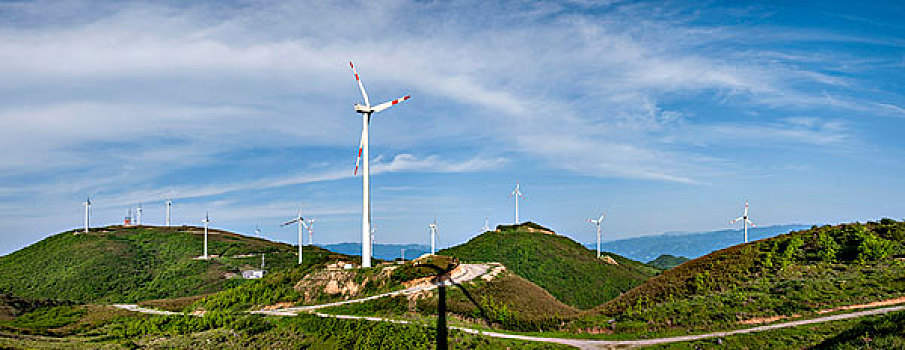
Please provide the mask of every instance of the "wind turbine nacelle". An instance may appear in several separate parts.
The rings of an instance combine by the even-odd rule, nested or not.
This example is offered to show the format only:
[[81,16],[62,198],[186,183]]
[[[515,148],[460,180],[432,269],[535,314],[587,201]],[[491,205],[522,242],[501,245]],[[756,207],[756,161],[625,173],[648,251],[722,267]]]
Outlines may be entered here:
[[372,109],[366,106],[358,104],[356,104],[355,103],[354,108],[357,113],[367,114],[365,113],[371,113],[372,111]]

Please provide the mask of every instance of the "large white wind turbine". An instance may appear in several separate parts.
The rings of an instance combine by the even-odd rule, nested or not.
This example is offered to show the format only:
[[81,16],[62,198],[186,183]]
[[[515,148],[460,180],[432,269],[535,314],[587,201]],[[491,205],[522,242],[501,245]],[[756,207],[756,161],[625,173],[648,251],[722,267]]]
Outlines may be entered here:
[[209,259],[208,250],[208,228],[210,221],[208,212],[205,217],[202,221],[204,224],[204,250],[202,258],[205,259]]
[[743,223],[744,231],[744,242],[748,244],[748,225],[751,225],[752,228],[757,226],[749,219],[748,214],[748,207],[749,209],[748,201],[746,201],[745,204],[744,212],[742,216],[732,220],[730,220],[730,224],[734,224],[740,221],[744,222]]
[[360,145],[358,157],[356,164],[355,172],[357,175],[358,163],[363,160],[362,168],[363,174],[363,199],[362,226],[362,267],[371,267],[371,249],[370,238],[371,232],[369,170],[369,126],[371,115],[386,109],[410,98],[408,95],[403,97],[380,104],[373,107],[370,105],[369,98],[365,90],[357,72],[352,62],[350,62],[350,66],[360,89],[365,105],[355,104],[354,107],[356,112],[362,114],[362,129]]
[[514,224],[519,224],[519,197],[524,198],[523,194],[520,191],[520,185],[518,181],[517,182],[516,186],[514,190],[509,196],[514,198],[515,202],[515,220]]
[[85,224],[84,233],[88,233],[89,232],[90,222],[90,208],[91,204],[90,197],[86,197],[86,201],[83,204],[85,207],[84,226]]
[[430,229],[431,249],[431,255],[435,255],[436,251],[435,247],[437,235],[438,235],[438,226],[436,222],[436,219],[428,225]]
[[171,212],[172,200],[168,199],[165,201],[166,209],[166,217],[165,224],[168,228],[171,224]]
[[294,223],[298,223],[298,242],[299,246],[298,259],[298,264],[302,264],[303,258],[303,244],[304,246],[303,237],[303,226],[305,225],[303,216],[300,208],[297,216],[291,220],[282,224],[282,226],[286,226],[290,225]]
[[601,240],[602,232],[601,225],[605,216],[605,213],[603,213],[596,219],[587,219],[588,222],[596,225],[596,230],[597,246],[596,244],[597,257],[600,258],[601,254]]

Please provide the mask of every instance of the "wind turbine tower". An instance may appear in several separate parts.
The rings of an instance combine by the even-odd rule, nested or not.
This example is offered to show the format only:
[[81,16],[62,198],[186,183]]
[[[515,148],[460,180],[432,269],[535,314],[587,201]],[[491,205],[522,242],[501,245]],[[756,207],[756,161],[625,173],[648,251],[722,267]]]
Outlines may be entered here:
[[438,226],[435,218],[434,221],[430,223],[429,224],[430,231],[431,247],[431,255],[435,255],[436,251],[435,246]]
[[256,225],[256,229],[255,230],[256,236],[257,238],[261,238],[261,231],[258,226],[259,225]]
[[596,230],[597,246],[596,244],[597,257],[600,258],[601,254],[601,244],[602,232],[601,225],[606,214],[602,213],[597,219],[587,219],[588,222],[596,225]]
[[136,226],[141,226],[142,222],[141,217],[142,219],[142,208],[141,203],[139,203],[136,212]]
[[748,214],[748,209],[749,207],[748,202],[746,199],[744,211],[742,216],[737,218],[730,221],[730,224],[734,224],[740,221],[744,222],[743,223],[744,231],[744,242],[748,244],[748,224],[752,227],[756,227],[756,225],[749,219]]
[[84,226],[85,224],[84,233],[88,233],[89,232],[90,222],[90,208],[91,204],[90,197],[86,197],[86,201],[83,204],[85,207]]
[[489,222],[490,217],[485,217],[484,225],[482,229],[482,232],[486,232],[490,231]]
[[[369,99],[353,63],[350,61],[350,66],[360,89],[365,105],[355,104],[354,108],[356,112],[362,114],[362,131],[358,158],[356,163],[363,162],[362,167],[363,190],[362,233],[362,267],[371,267],[371,243],[369,242],[371,237],[370,197],[369,174],[369,125],[372,114],[380,112],[390,107],[411,98],[409,95],[371,107]],[[356,164],[355,173],[357,175],[358,164]]]
[[204,250],[202,258],[205,259],[209,259],[208,250],[208,228],[210,221],[208,212],[205,217],[202,221],[204,225]]
[[514,224],[518,224],[520,223],[519,218],[519,197],[524,198],[523,194],[520,191],[520,185],[518,181],[517,182],[516,186],[514,190],[509,196],[514,198],[515,204],[515,220]]
[[298,223],[298,241],[299,245],[298,260],[298,264],[302,264],[303,258],[303,226],[305,225],[301,210],[299,210],[297,217],[296,217],[289,221],[282,224],[282,226],[286,226],[290,225],[294,223]]
[[165,224],[168,228],[171,224],[171,212],[172,200],[168,199],[167,199],[165,203],[166,207],[166,217]]

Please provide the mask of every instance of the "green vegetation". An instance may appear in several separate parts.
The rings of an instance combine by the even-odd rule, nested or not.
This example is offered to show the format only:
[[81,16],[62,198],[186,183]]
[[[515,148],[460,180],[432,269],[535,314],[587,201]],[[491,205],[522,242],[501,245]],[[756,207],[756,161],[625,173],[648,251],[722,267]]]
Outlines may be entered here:
[[0,282],[0,288],[21,296],[89,302],[132,302],[151,299],[176,298],[218,291],[243,283],[241,279],[229,280],[228,275],[238,273],[243,266],[253,267],[260,265],[260,257],[230,258],[235,255],[268,252],[268,269],[277,269],[290,266],[295,258],[292,246],[215,230],[209,236],[209,253],[224,257],[206,261],[192,259],[201,253],[203,236],[197,227],[136,227],[128,228],[114,227],[93,229],[87,234],[70,231],[51,236],[39,242],[0,258],[0,269],[4,275]]
[[719,338],[713,338],[695,341],[665,344],[651,347],[650,349],[800,349],[808,348],[815,349],[900,349],[905,348],[905,311],[886,315],[867,316],[860,318],[786,328],[762,332],[737,335]]
[[618,264],[612,265],[601,259],[597,259],[595,253],[566,237],[547,233],[552,231],[532,223],[513,226],[500,226],[497,231],[484,233],[461,245],[440,251],[439,254],[453,256],[463,261],[476,262],[499,262],[505,265],[509,270],[541,287],[565,304],[580,308],[590,308],[601,304],[638,285],[659,271],[653,267],[613,254],[606,254],[615,260]]
[[[204,317],[182,316],[151,316],[131,313],[106,307],[63,306],[43,309],[18,317],[14,322],[17,329],[0,324],[0,348],[36,348],[57,349],[62,348],[81,349],[86,348],[125,349],[141,348],[260,349],[282,348],[287,349],[309,348],[322,349],[432,349],[436,347],[436,327],[426,324],[404,324],[325,318],[309,315],[281,318],[269,318],[241,313],[209,312]],[[493,339],[450,330],[447,340],[451,349],[564,349],[568,347],[536,343]]]
[[647,264],[663,270],[671,269],[684,263],[690,260],[690,259],[683,256],[675,256],[667,254],[663,254],[656,258],[656,259],[649,262]]
[[808,315],[833,307],[878,301],[905,295],[905,261],[892,257],[905,252],[905,223],[885,219],[879,223],[855,224],[818,227],[728,248],[691,261],[669,270],[598,308],[572,324],[573,330],[607,326],[616,333],[641,334],[652,332],[673,332],[704,331],[745,327],[741,321],[764,317]]

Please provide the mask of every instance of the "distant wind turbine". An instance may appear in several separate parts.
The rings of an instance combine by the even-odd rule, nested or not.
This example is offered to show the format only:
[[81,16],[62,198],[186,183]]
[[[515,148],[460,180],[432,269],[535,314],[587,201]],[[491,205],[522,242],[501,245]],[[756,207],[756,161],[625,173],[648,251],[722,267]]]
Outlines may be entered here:
[[597,246],[596,244],[597,252],[597,257],[600,258],[601,254],[601,240],[602,232],[601,225],[605,216],[605,213],[603,213],[596,219],[587,219],[588,222],[596,225],[596,230]]
[[168,199],[165,201],[166,209],[166,217],[165,224],[168,228],[171,224],[171,212],[172,200]]
[[436,251],[435,246],[436,240],[438,233],[438,224],[436,223],[436,219],[433,219],[435,220],[428,225],[430,229],[431,249],[431,255],[435,255]]
[[482,229],[483,232],[486,232],[490,231],[489,222],[490,217],[485,217],[484,224],[483,228]]
[[257,224],[256,226],[255,233],[257,238],[261,238],[261,231],[258,226]]
[[205,259],[209,259],[208,250],[208,227],[210,222],[211,222],[209,218],[209,213],[206,213],[205,217],[202,221],[204,224],[204,250],[202,258]]
[[313,236],[315,219],[311,218],[308,219],[303,221],[304,226],[308,233],[308,245],[312,245],[313,243]]
[[85,224],[84,233],[88,233],[89,232],[90,222],[90,208],[91,204],[90,197],[86,197],[86,201],[83,204],[85,207],[84,226]]
[[523,194],[520,191],[520,185],[518,181],[517,182],[516,186],[514,190],[509,196],[514,198],[515,204],[515,224],[519,224],[519,197],[524,198]]
[[136,226],[141,226],[142,224],[142,207],[140,202],[136,210]]
[[365,105],[355,104],[354,107],[356,112],[362,114],[362,128],[359,152],[355,170],[355,174],[357,174],[358,164],[363,159],[362,169],[363,173],[363,199],[362,226],[362,267],[371,267],[371,257],[372,253],[370,240],[371,236],[371,231],[369,169],[369,125],[372,114],[380,112],[390,107],[411,98],[408,95],[400,98],[383,103],[373,107],[370,105],[369,98],[365,90],[357,72],[352,62],[350,62],[350,66],[360,89]]
[[744,212],[742,216],[732,220],[730,220],[730,224],[734,224],[740,221],[744,222],[743,223],[744,231],[744,242],[748,244],[748,225],[751,225],[752,228],[757,226],[749,219],[748,214],[749,205],[746,199],[745,205]]
[[302,264],[303,258],[303,244],[304,246],[303,237],[303,233],[304,219],[302,216],[302,212],[300,208],[297,216],[291,220],[282,224],[281,226],[286,226],[290,225],[294,223],[298,223],[298,242],[299,246],[298,259],[298,264]]

